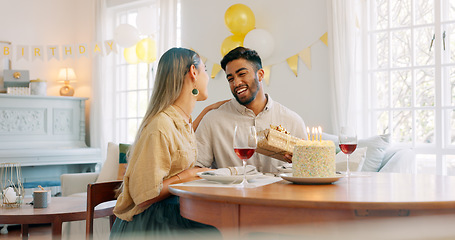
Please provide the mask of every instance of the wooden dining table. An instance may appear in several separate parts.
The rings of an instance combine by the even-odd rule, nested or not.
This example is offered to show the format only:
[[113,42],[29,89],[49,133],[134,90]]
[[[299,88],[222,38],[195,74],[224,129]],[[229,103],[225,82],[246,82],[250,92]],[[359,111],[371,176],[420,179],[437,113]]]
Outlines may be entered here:
[[260,187],[254,188],[225,188],[176,185],[170,186],[170,192],[180,197],[180,205],[181,215],[186,218],[214,226],[219,229],[225,237],[232,238],[247,233],[250,229],[259,227],[267,231],[268,227],[325,223],[335,223],[344,221],[377,219],[386,218],[407,218],[415,216],[455,215],[455,176],[449,176],[414,174],[386,173],[362,173],[357,176],[345,177],[331,184],[319,185],[312,184],[300,185],[284,180]]
[[[62,222],[86,220],[87,200],[85,197],[52,197],[51,201],[46,208],[35,208],[29,204],[33,199],[24,198],[24,204],[18,207],[14,208],[0,207],[0,224],[21,224],[21,231],[22,239],[28,239],[28,224],[38,224],[51,223],[52,227],[52,239],[62,239]],[[116,201],[110,201],[98,205],[95,209],[95,218],[103,217],[110,215],[112,209],[114,208]]]

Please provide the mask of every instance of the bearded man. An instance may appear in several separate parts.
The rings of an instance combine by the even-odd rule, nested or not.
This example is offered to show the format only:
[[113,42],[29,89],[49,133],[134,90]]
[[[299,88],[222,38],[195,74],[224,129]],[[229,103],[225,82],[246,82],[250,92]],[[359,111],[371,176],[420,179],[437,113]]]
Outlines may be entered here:
[[[236,125],[255,126],[258,131],[269,128],[271,125],[283,127],[294,136],[303,139],[307,139],[307,135],[304,121],[298,114],[275,101],[269,95],[264,92],[263,85],[264,72],[260,56],[254,50],[242,47],[237,47],[224,56],[221,62],[221,66],[225,72],[234,99],[220,102],[212,105],[203,110],[195,123],[198,153],[197,162],[196,166],[205,167],[220,168],[238,166],[242,166],[242,160],[238,158],[233,149],[233,143],[234,129]],[[248,160],[248,164],[256,166],[257,170],[261,172],[277,172],[277,167],[281,166],[285,162],[260,154],[255,154]],[[287,161],[291,161],[292,156],[286,155]]]

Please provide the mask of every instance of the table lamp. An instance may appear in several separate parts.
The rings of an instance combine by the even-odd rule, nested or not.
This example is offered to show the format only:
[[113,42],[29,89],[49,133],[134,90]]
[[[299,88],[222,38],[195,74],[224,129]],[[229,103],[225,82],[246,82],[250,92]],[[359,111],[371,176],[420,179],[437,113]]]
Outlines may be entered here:
[[73,68],[61,68],[59,72],[58,78],[59,82],[63,82],[65,84],[64,85],[60,90],[60,95],[63,96],[73,96],[74,94],[74,88],[68,84],[71,82],[75,82],[76,76]]

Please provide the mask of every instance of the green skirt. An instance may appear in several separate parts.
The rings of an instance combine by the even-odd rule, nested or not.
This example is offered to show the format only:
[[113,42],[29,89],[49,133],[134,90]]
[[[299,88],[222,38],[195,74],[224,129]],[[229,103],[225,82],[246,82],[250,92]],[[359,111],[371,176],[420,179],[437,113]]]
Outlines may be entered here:
[[114,240],[119,239],[180,239],[183,237],[187,239],[189,238],[200,239],[222,239],[220,232],[215,227],[197,222],[184,218],[180,214],[180,210],[179,199],[176,195],[169,198],[153,204],[143,212],[133,217],[133,221],[127,222],[117,217],[111,229],[110,239]]

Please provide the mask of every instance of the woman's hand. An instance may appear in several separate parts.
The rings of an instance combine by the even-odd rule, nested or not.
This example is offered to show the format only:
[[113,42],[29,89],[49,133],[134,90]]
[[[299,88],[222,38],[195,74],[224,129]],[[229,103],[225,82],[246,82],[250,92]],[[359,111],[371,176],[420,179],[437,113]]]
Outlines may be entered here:
[[208,168],[192,167],[194,168],[187,169],[184,171],[178,174],[181,180],[183,181],[185,179],[192,178],[196,177],[198,172],[200,172],[209,171],[213,169]]
[[159,196],[156,197],[139,204],[140,207],[146,208],[150,206],[150,205],[154,203],[162,200],[172,195],[170,194],[168,185],[172,184],[186,182],[194,180],[196,180],[197,174],[198,172],[209,171],[213,169],[208,168],[192,167],[194,168],[187,169],[180,173],[174,176],[163,181],[163,187],[159,195]]

